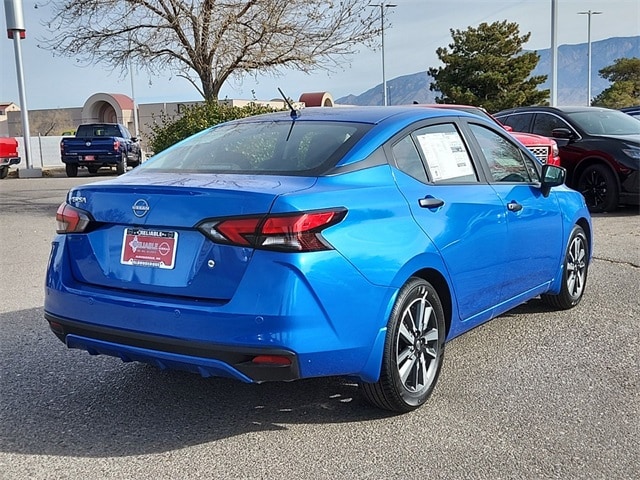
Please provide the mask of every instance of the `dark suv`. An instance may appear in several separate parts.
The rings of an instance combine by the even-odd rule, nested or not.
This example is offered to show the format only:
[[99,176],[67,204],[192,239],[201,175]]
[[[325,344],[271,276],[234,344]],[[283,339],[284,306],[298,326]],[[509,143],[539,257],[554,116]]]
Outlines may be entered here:
[[499,112],[493,116],[514,130],[552,137],[559,145],[561,165],[567,169],[567,185],[581,192],[592,212],[602,212],[614,210],[620,203],[636,205],[640,204],[640,122],[619,111],[595,107],[520,107]]

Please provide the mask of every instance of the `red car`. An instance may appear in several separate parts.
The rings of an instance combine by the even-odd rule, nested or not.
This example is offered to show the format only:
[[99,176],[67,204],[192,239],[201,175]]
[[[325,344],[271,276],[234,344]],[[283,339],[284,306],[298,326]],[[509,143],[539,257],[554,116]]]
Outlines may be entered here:
[[0,179],[4,179],[8,174],[9,167],[12,165],[19,164],[21,160],[17,151],[18,143],[16,139],[11,137],[0,137]]
[[449,104],[420,104],[432,108],[436,108],[453,109],[467,112],[481,117],[497,124],[509,132],[515,138],[532,152],[542,164],[560,165],[560,161],[559,150],[557,144],[553,139],[539,135],[521,132],[515,132],[511,127],[505,126],[483,109],[479,107],[463,105]]

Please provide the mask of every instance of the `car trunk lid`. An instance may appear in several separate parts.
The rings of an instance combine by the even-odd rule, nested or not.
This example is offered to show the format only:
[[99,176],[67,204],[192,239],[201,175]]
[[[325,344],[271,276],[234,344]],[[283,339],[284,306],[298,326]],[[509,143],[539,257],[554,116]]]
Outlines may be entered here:
[[68,198],[70,204],[89,213],[93,220],[87,233],[68,235],[68,251],[71,261],[73,276],[77,281],[95,286],[166,295],[226,301],[231,298],[244,273],[253,252],[251,248],[217,244],[206,238],[196,227],[202,220],[234,216],[267,214],[277,196],[309,188],[315,183],[315,178],[204,174],[178,175],[156,173],[141,175],[127,175],[115,180],[78,187],[70,191]]

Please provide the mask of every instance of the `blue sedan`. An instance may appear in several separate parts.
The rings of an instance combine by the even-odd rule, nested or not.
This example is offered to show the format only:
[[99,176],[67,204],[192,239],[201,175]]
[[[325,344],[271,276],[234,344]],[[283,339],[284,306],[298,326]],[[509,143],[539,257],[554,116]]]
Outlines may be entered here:
[[539,295],[552,308],[569,309],[581,302],[593,248],[591,220],[582,195],[564,186],[564,169],[539,163],[531,153],[503,130],[478,117],[461,112],[410,107],[314,108],[258,116],[218,125],[185,140],[119,178],[73,188],[56,214],[57,226],[46,276],[44,315],[51,329],[68,347],[208,376],[230,377],[245,382],[285,381],[322,376],[355,377],[365,398],[376,407],[406,413],[422,405],[433,391],[441,369],[447,341]]

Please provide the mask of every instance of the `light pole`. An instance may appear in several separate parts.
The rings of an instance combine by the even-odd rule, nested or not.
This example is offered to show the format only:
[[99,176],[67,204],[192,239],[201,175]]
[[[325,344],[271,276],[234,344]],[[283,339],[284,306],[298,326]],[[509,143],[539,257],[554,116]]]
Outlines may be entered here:
[[383,105],[386,106],[388,105],[388,97],[386,80],[385,69],[385,54],[384,31],[384,17],[386,8],[394,8],[398,6],[395,4],[385,3],[383,2],[379,4],[372,4],[368,6],[375,7],[379,7],[381,11],[381,44],[382,66],[382,76],[383,98]]
[[4,0],[7,29],[8,38],[14,41],[14,50],[19,94],[25,154],[26,160],[26,170],[19,169],[18,176],[33,177],[41,176],[41,170],[32,168],[32,162],[30,138],[30,131],[24,79],[24,73],[22,59],[21,40],[26,39],[26,30],[23,12],[22,0]]
[[552,0],[551,5],[552,5],[551,12],[551,106],[557,106],[558,79],[557,70],[558,59],[557,36],[557,21],[558,13],[557,0]]
[[578,14],[583,15],[588,15],[588,71],[587,94],[587,105],[590,106],[591,104],[591,80],[592,60],[591,37],[591,16],[594,15],[601,14],[604,12],[597,11],[587,10],[589,11],[578,12]]

